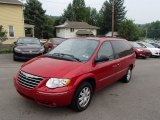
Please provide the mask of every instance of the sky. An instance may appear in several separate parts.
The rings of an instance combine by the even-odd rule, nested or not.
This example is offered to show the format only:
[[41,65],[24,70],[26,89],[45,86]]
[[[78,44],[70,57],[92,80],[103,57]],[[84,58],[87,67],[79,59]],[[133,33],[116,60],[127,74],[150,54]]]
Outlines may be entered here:
[[[152,22],[158,20],[160,20],[160,0],[125,0],[125,2],[124,6],[126,6],[127,13],[126,16],[129,19],[131,19],[135,21],[135,23],[139,24],[143,24]],[[61,16],[64,10],[72,0],[39,0],[42,4],[43,8],[46,10],[46,14],[56,16]],[[99,11],[101,8],[105,0],[85,0],[86,4],[86,6],[94,7],[95,8]]]

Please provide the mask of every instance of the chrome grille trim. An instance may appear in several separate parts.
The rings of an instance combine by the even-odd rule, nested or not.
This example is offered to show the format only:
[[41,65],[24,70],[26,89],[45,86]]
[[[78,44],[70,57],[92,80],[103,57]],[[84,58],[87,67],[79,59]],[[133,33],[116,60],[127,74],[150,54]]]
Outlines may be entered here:
[[42,77],[36,76],[26,73],[22,71],[20,71],[19,74],[18,79],[18,83],[23,86],[31,89],[35,88],[43,79]]
[[38,82],[28,81],[27,79],[21,78],[19,75],[19,79],[25,81],[25,82],[29,82],[35,84],[40,83]]
[[[41,81],[41,79],[39,80],[28,77],[27,79],[30,80],[37,81],[37,82]],[[27,77],[21,74],[19,74],[19,77],[24,78],[25,78]]]

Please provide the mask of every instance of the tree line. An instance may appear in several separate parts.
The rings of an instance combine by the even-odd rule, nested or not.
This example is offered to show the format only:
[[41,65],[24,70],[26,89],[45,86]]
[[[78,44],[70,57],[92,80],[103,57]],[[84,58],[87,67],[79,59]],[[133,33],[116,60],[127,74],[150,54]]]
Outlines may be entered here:
[[[112,0],[106,0],[103,5],[100,11],[98,11],[94,8],[89,7],[85,5],[85,0],[73,0],[64,11],[64,13],[59,17],[54,19],[54,17],[49,16],[45,15],[46,10],[43,10],[42,5],[38,0],[27,0],[24,11],[25,20],[25,24],[26,23],[35,25],[35,36],[38,37],[42,38],[40,37],[46,38],[53,37],[55,34],[55,30],[53,26],[55,26],[63,23],[68,20],[71,21],[86,22],[92,25],[100,27],[100,29],[98,32],[99,35],[104,35],[110,31],[111,31],[112,21]],[[115,0],[115,18],[114,16],[115,22],[115,31],[117,31],[118,32],[120,37],[128,38],[130,40],[134,40],[138,38],[138,30],[136,25],[134,25],[133,21],[129,20],[126,20],[126,12],[127,14],[126,8],[124,5],[124,0]],[[129,24],[129,26],[127,25],[124,24]],[[132,36],[131,34],[132,31]]]

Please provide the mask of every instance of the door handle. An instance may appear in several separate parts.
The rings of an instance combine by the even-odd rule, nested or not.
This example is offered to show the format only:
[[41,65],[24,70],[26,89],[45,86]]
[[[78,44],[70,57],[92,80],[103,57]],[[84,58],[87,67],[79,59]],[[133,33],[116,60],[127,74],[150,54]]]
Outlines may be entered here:
[[118,63],[117,66],[120,66],[120,63]]
[[116,65],[111,66],[114,68],[115,68],[118,66]]
[[113,68],[119,67],[120,65],[120,63],[119,63],[115,65],[113,65]]

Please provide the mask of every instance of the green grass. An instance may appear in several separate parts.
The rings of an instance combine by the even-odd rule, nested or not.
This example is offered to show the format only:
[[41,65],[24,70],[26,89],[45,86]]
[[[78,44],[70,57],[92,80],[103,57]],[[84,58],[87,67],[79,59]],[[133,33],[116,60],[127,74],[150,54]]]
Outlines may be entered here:
[[8,53],[12,53],[13,51],[13,45],[11,45],[7,48],[0,48],[0,54],[3,54],[6,53],[4,54]]

